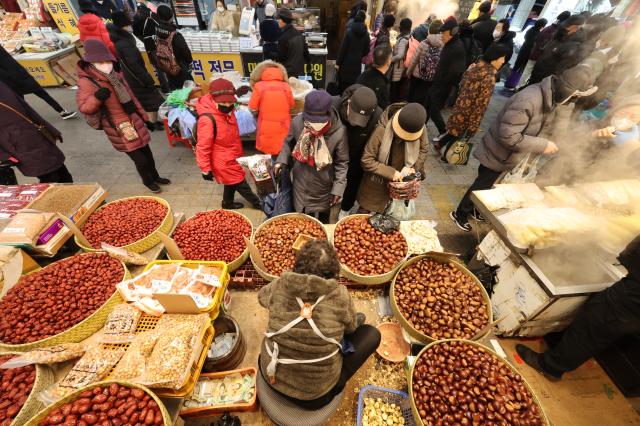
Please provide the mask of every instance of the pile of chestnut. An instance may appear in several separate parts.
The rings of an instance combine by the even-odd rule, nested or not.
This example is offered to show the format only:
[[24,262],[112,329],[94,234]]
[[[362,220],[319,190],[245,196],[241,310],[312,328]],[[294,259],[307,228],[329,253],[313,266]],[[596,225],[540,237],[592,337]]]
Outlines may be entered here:
[[334,245],[340,262],[358,275],[369,276],[382,275],[392,270],[400,261],[406,257],[408,248],[405,238],[398,230],[386,234],[373,228],[368,221],[368,217],[356,216],[344,220],[336,226],[334,237]]
[[543,426],[545,422],[539,408],[533,399],[522,378],[494,355],[476,346],[460,341],[445,341],[431,346],[420,355],[413,368],[412,389],[415,406],[424,425],[510,425]]
[[[35,381],[36,373],[34,364],[11,369],[0,369],[0,425],[9,425],[19,412],[28,398]],[[0,356],[0,365],[14,357],[14,355]]]
[[96,387],[91,390],[83,391],[75,401],[67,403],[51,411],[46,418],[39,422],[39,426],[62,425],[95,425],[93,424],[118,426],[125,425],[135,425],[160,426],[164,425],[163,415],[158,405],[149,394],[142,390],[113,383],[104,387]]
[[22,277],[19,281],[0,301],[0,342],[7,344],[20,344],[34,342],[60,333],[82,321],[102,306],[116,291],[116,285],[123,280],[125,271],[121,262],[104,253],[85,253],[58,261],[37,272]]
[[110,203],[91,215],[84,226],[82,232],[94,249],[100,249],[102,242],[118,247],[131,244],[144,238],[158,229],[167,215],[168,208],[159,202],[152,199],[142,198],[132,198]]
[[403,267],[398,273],[394,286],[395,300],[401,314],[417,331],[434,339],[462,338],[471,339],[483,328],[489,323],[488,309],[480,287],[475,280],[458,268],[454,262],[442,263],[426,258],[422,258]]

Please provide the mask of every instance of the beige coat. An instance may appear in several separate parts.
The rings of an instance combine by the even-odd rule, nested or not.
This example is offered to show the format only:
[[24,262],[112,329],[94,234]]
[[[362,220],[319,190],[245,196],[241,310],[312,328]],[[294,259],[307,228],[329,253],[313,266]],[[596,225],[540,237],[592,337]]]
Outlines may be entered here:
[[[397,103],[391,105],[383,112],[378,123],[365,147],[361,161],[364,174],[360,186],[357,199],[361,208],[368,211],[382,213],[390,199],[388,193],[387,182],[392,180],[396,171],[401,171],[405,165],[404,163],[405,149],[404,142],[395,137],[392,143],[389,159],[389,164],[384,164],[378,161],[378,156],[387,125],[391,125],[392,116],[403,107],[406,103]],[[426,158],[429,144],[426,129],[420,140],[419,156],[413,168],[425,177],[424,165]],[[373,179],[377,177],[383,177],[384,183]]]
[[221,13],[216,10],[212,15],[209,27],[210,31],[227,31],[235,35],[237,33],[234,22],[233,13],[227,10]]
[[[341,342],[345,334],[353,333],[356,328],[356,310],[347,288],[334,280],[326,280],[317,276],[286,272],[282,276],[261,289],[258,295],[259,303],[269,310],[268,332],[276,332],[300,315],[300,309],[296,297],[307,303],[314,304],[320,296],[326,296],[314,309],[312,317],[319,330],[327,337]],[[342,353],[338,353],[322,362],[303,364],[278,364],[275,375],[276,382],[271,386],[279,392],[297,399],[308,401],[321,397],[330,391],[339,380],[342,366]],[[324,357],[335,351],[339,347],[323,340],[314,333],[307,321],[302,321],[287,332],[273,337],[269,339],[269,349],[273,348],[273,342],[279,343],[279,358],[306,360]],[[270,359],[263,339],[261,343],[260,368],[267,381],[267,369]]]

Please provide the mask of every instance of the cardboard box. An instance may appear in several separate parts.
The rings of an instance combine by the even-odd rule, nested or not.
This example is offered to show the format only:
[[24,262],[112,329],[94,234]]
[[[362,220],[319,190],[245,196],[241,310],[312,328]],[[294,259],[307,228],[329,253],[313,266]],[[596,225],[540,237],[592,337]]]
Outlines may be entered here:
[[63,79],[65,83],[71,86],[77,85],[78,76],[77,73],[77,64],[80,59],[80,57],[75,51],[57,60],[53,66],[54,71],[57,73],[59,77]]

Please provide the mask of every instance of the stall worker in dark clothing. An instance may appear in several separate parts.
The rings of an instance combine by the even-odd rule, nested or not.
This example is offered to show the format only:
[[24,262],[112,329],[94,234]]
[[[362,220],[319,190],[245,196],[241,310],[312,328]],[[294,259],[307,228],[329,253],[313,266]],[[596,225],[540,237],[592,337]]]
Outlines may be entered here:
[[363,173],[361,160],[364,148],[374,130],[383,111],[377,104],[377,99],[374,92],[369,88],[358,84],[354,84],[346,89],[341,97],[335,96],[333,103],[334,107],[338,112],[342,122],[346,129],[349,148],[349,166],[347,174],[347,184],[344,193],[338,220],[348,215],[354,206]]
[[535,43],[538,36],[547,23],[547,19],[538,19],[533,26],[530,27],[526,32],[524,38],[524,42],[520,48],[510,76],[505,83],[505,87],[511,89],[515,89],[519,82],[527,65]]
[[594,295],[584,304],[576,317],[564,332],[559,342],[543,353],[538,353],[523,344],[516,345],[516,351],[524,362],[552,380],[560,380],[564,373],[573,371],[589,359],[606,349],[617,340],[625,336],[640,333],[640,234],[618,255],[618,262],[627,269],[628,274],[610,287]]
[[281,32],[278,41],[278,57],[277,61],[284,65],[289,76],[296,78],[305,74],[305,64],[309,63],[310,59],[307,44],[302,33],[292,26],[293,16],[291,10],[287,8],[280,8],[278,11],[278,22]]
[[492,3],[489,1],[485,1],[480,4],[478,11],[479,11],[479,16],[471,24],[472,30],[473,28],[474,37],[477,41],[482,52],[484,52],[494,40],[493,36],[493,32],[497,24],[497,22],[491,18],[491,11]]
[[391,66],[392,56],[392,50],[389,45],[385,44],[374,48],[373,64],[358,77],[357,83],[372,89],[376,95],[379,107],[384,110],[390,103],[390,95],[389,82],[385,75]]
[[155,56],[156,46],[155,38],[156,36],[156,29],[159,17],[149,9],[146,4],[140,3],[136,11],[132,24],[133,34],[144,44],[149,60],[155,69],[161,88],[167,94],[170,90],[166,76],[163,71],[158,68]]
[[[156,48],[155,55],[158,65],[162,71],[166,73],[169,85],[171,90],[180,89],[187,80],[193,80],[191,73],[193,58],[190,50],[183,36],[177,30],[177,28],[173,21],[173,12],[170,6],[162,4],[158,6],[157,13],[159,20],[156,27],[156,39],[155,37]],[[172,64],[168,67],[178,66],[176,70],[169,70],[165,64],[168,62]],[[168,54],[165,58],[165,52]]]
[[263,54],[264,60],[269,60],[278,61],[278,40],[280,36],[280,28],[277,21],[274,17],[276,10],[275,6],[270,3],[265,6],[265,18],[260,23],[259,29],[263,50]]

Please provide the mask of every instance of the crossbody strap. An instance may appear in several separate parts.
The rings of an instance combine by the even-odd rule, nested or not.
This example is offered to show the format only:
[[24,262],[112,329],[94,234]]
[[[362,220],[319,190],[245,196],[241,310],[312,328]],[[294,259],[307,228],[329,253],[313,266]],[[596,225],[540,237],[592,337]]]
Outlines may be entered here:
[[[105,116],[107,120],[109,125],[113,128],[116,129],[116,127],[112,120],[110,115],[109,114],[107,109],[103,103],[101,103],[100,108],[100,112]],[[96,87],[101,88],[105,88],[102,86],[90,76],[85,76],[86,79],[93,83]]]
[[24,120],[28,122],[34,126],[39,130],[43,127],[45,126],[41,124],[38,124],[26,116],[10,106],[2,102],[0,102],[0,106],[1,106],[11,111],[22,118]]

